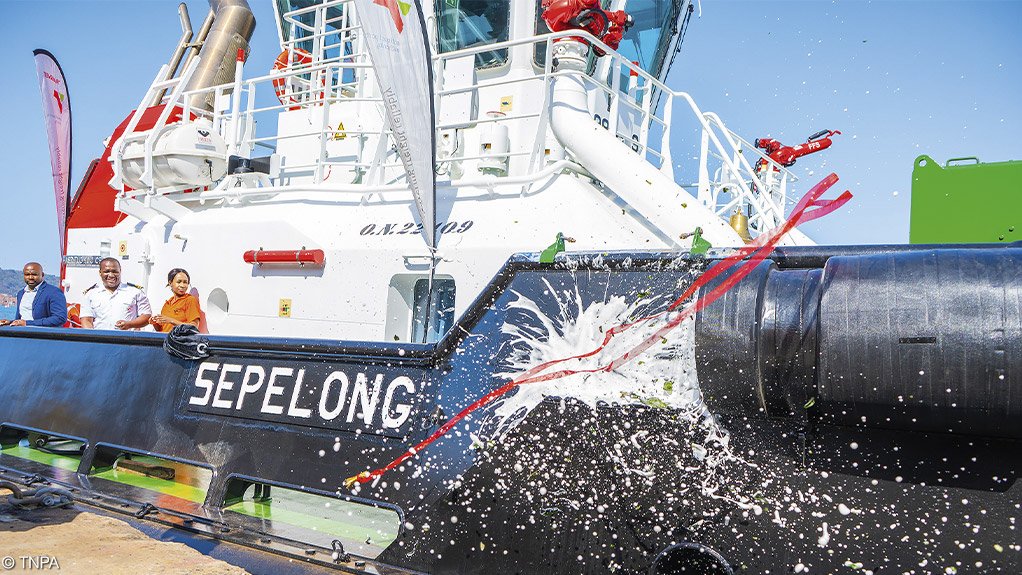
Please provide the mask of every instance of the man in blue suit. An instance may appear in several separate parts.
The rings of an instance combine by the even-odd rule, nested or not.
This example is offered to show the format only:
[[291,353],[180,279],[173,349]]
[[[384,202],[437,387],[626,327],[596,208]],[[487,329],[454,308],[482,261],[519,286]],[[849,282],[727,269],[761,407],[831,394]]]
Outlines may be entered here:
[[31,262],[24,266],[23,275],[26,287],[17,293],[17,311],[14,321],[1,320],[0,325],[23,326],[62,327],[67,320],[67,309],[65,297],[61,289],[45,282],[43,269],[39,263]]

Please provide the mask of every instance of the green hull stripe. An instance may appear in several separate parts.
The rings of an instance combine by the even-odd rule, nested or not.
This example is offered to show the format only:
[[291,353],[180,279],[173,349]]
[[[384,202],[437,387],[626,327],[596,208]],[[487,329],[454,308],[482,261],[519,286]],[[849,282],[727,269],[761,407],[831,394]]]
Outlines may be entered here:
[[[302,530],[361,542],[370,536],[374,546],[387,547],[396,537],[398,515],[392,511],[274,487],[271,503],[245,500],[223,510],[274,522],[273,532]],[[159,494],[172,496],[201,505],[205,498],[205,489],[209,479],[209,471],[202,469],[198,477],[191,477],[192,484],[149,477],[134,471],[115,468],[91,475],[94,477],[152,491]],[[15,457],[74,472],[78,469],[79,458],[53,454],[24,446],[13,446],[0,450],[3,455]],[[135,461],[171,467],[179,471],[179,476],[192,476],[197,468],[151,457],[133,456]],[[349,522],[321,516],[325,513],[351,518]]]
[[[273,497],[274,502],[270,504],[248,500],[226,507],[225,510],[261,519],[269,520],[336,537],[361,541],[371,536],[374,545],[387,546],[397,537],[394,531],[397,519],[396,514],[390,511],[381,511],[388,515],[375,521],[370,520],[366,523],[346,522],[283,508],[282,504],[286,503],[288,494],[278,494],[279,490],[275,489]],[[354,504],[346,504],[331,501],[332,507],[339,516],[346,513],[345,506],[361,508],[365,506]],[[357,517],[362,509],[351,510],[352,517]]]
[[51,466],[56,468],[68,470],[73,472],[77,471],[79,463],[78,458],[48,453],[27,447],[15,446],[1,449],[0,454],[20,458]]

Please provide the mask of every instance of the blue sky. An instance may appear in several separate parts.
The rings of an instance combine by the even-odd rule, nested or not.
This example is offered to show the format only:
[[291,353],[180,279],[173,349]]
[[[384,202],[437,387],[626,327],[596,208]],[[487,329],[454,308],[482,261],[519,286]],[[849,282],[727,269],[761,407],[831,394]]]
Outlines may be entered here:
[[[984,162],[1022,159],[1022,38],[1016,27],[1022,20],[1022,1],[929,2],[925,1],[702,1],[702,18],[695,18],[668,81],[672,88],[689,91],[704,110],[717,112],[732,129],[749,139],[770,136],[795,144],[821,128],[842,130],[832,149],[800,160],[795,169],[806,188],[833,170],[856,196],[853,204],[805,229],[822,244],[907,242],[912,160],[924,152],[940,162],[952,157],[977,156]],[[27,260],[40,260],[48,271],[57,271],[59,257],[48,154],[32,52],[42,47],[57,55],[68,79],[74,117],[73,189],[89,163],[102,152],[102,141],[139,101],[161,65],[168,59],[178,39],[177,2],[160,0],[104,1],[0,0],[0,69],[4,69],[6,109],[0,120],[8,140],[5,147],[6,184],[0,193],[4,224],[0,229],[0,268],[18,268]],[[269,0],[250,0],[258,22],[249,65],[255,75],[267,72],[279,50]],[[206,1],[187,1],[195,29],[209,9]],[[682,181],[693,173],[693,164],[682,159]]]
[[832,2],[809,0],[794,2],[703,2],[703,18],[694,21],[668,83],[691,93],[704,109],[716,111],[731,128],[748,139],[769,135],[792,144],[823,128],[842,130],[831,149],[800,159],[794,170],[807,188],[832,170],[842,178],[838,185],[851,190],[856,198],[838,213],[805,226],[804,231],[820,243],[907,243],[913,159],[924,152],[942,164],[949,158],[975,156],[984,162],[1022,160],[1022,37],[1017,28],[1022,19],[1022,1],[925,2],[915,1]]

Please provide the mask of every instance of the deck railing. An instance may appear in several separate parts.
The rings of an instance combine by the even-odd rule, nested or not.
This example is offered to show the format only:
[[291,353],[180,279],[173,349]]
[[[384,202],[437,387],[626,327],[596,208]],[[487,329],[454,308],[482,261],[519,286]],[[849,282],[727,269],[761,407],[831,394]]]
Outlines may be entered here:
[[[607,55],[592,59],[585,81],[592,94],[593,118],[623,141],[622,152],[640,155],[725,219],[737,210],[748,211],[753,234],[774,227],[784,220],[790,184],[797,178],[728,128],[716,114],[702,111],[687,92],[673,90],[586,32],[570,31],[466,48],[433,56],[437,110],[464,94],[526,83],[543,102],[537,111],[517,112],[494,118],[478,112],[468,125],[460,122],[436,125],[438,143],[459,130],[478,129],[492,122],[515,127],[519,138],[505,156],[514,167],[502,176],[464,170],[464,175],[442,183],[452,187],[526,185],[564,169],[581,169],[569,159],[549,154],[549,118],[553,79],[560,75],[577,73],[553,70],[553,44],[563,37],[581,38]],[[250,157],[274,152],[287,140],[316,141],[308,158],[290,158],[272,177],[228,175],[216,188],[195,193],[177,188],[156,191],[174,201],[237,199],[250,195],[321,192],[327,194],[368,194],[406,189],[400,162],[392,147],[370,60],[362,44],[360,29],[350,0],[333,0],[281,15],[290,30],[285,45],[290,67],[223,86],[183,93],[177,90],[167,98],[185,108],[185,119],[194,111],[187,104],[195,93],[213,93],[215,106],[209,117],[233,154]],[[539,44],[545,44],[546,59],[533,75],[480,73],[467,85],[445,85],[443,70],[454,63],[484,52],[507,49],[513,58],[517,48],[528,47],[531,54]],[[332,126],[330,110],[335,106],[360,106],[361,113],[372,116],[358,126]],[[275,134],[277,114],[303,109],[310,120],[308,129]],[[439,151],[438,166],[472,165],[485,156],[462,149]],[[353,158],[338,159],[330,155],[331,144],[342,138],[356,142]],[[154,191],[126,191],[126,198]],[[335,173],[349,174],[347,181],[336,179]],[[758,161],[765,160],[766,168],[755,169]]]

